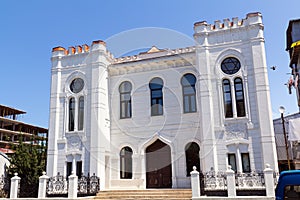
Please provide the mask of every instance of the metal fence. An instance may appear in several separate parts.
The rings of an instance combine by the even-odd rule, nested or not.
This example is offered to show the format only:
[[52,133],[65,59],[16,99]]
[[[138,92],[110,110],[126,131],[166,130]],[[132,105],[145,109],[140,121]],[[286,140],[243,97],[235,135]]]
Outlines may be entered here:
[[[95,173],[91,176],[90,177],[89,172],[87,176],[81,175],[81,176],[78,180],[78,195],[81,196],[85,196],[94,195],[99,191],[100,185],[100,181],[99,177],[96,176]],[[63,176],[58,173],[56,176],[52,177],[48,180],[47,187],[47,196],[66,196],[68,193],[68,182],[67,178]]]
[[[265,178],[263,172],[254,171],[249,173],[235,173],[235,183],[238,196],[239,195],[265,195]],[[200,172],[199,177],[200,177],[200,181],[201,195],[205,195],[210,196],[214,195],[217,196],[227,196],[227,177],[226,172],[220,171],[217,172],[212,170],[208,172]],[[274,177],[273,175],[275,185],[276,187],[277,183],[278,173],[274,173]]]

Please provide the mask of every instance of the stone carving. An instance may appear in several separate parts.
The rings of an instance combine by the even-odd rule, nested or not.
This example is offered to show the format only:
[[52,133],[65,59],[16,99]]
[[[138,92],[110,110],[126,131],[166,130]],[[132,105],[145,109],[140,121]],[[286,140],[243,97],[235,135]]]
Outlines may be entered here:
[[227,124],[225,127],[225,135],[224,133],[225,140],[240,139],[247,139],[247,128],[245,124],[243,123],[234,123],[232,124]]
[[81,140],[79,136],[71,136],[67,138],[67,147],[68,151],[77,150],[81,150],[82,144]]

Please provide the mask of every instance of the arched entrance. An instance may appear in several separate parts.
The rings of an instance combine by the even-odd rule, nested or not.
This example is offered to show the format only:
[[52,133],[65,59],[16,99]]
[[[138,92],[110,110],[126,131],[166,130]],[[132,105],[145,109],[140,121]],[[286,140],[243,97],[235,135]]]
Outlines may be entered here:
[[171,188],[172,186],[172,174],[171,155],[171,151],[170,147],[166,144],[159,140],[156,140],[155,142],[146,148],[146,187],[149,188]]

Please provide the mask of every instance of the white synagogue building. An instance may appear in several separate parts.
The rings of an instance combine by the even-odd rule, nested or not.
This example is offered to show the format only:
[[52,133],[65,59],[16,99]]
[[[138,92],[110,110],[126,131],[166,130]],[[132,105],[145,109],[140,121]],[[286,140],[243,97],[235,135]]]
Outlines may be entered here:
[[193,166],[204,172],[212,170],[225,171],[230,164],[233,170],[239,173],[263,170],[267,162],[271,168],[278,171],[267,71],[264,34],[264,28],[261,13],[248,13],[245,19],[234,18],[209,24],[205,21],[194,23],[194,45],[177,49],[159,49],[154,46],[148,51],[131,56],[114,58],[104,40],[93,41],[91,45],[83,45],[69,48],[53,47],[52,55],[50,111],[47,171],[48,176],[54,176],[58,173],[65,176],[70,175],[72,171],[78,175],[95,173],[100,179],[100,189],[190,188],[190,174]]

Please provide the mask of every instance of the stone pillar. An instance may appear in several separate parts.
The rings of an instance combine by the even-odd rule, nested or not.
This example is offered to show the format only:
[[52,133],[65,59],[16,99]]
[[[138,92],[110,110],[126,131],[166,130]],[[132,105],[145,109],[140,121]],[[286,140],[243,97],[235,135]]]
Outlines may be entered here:
[[271,169],[269,164],[266,164],[266,168],[264,170],[265,185],[266,189],[266,196],[269,197],[275,197],[275,187],[273,174],[273,170]]
[[74,172],[73,170],[72,173],[69,177],[69,181],[68,194],[68,198],[71,199],[76,199],[77,197],[78,180],[78,178]]
[[14,173],[14,177],[12,178],[11,179],[10,197],[10,199],[14,199],[18,198],[19,186],[21,178],[19,176],[18,178],[18,173]]
[[191,179],[192,195],[192,199],[194,199],[199,198],[201,194],[200,191],[200,187],[199,172],[197,171],[195,166],[193,166],[193,171],[189,174],[191,174]]
[[41,173],[43,174],[43,175],[39,177],[39,183],[38,194],[38,198],[41,199],[46,198],[46,191],[47,185],[47,181],[49,178],[46,174],[46,172]]
[[228,197],[235,197],[236,195],[236,191],[235,176],[235,172],[232,170],[230,165],[229,164],[227,171],[226,170],[227,180],[227,185]]

